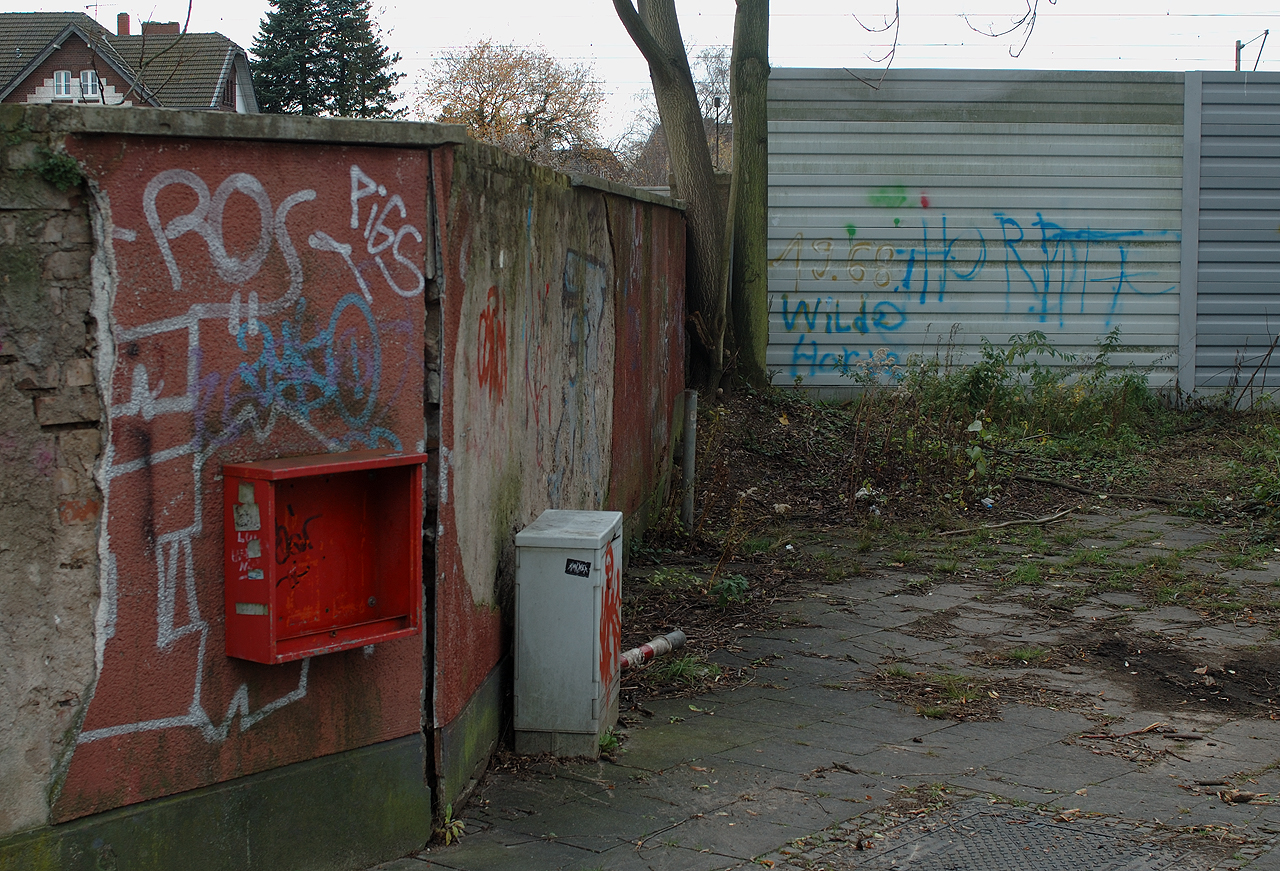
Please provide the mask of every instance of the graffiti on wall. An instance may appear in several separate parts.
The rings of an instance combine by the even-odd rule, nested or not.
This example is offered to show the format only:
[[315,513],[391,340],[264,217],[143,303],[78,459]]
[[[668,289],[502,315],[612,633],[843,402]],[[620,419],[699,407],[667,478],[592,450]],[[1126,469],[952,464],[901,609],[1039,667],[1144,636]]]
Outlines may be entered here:
[[602,698],[608,701],[611,697],[613,683],[620,667],[621,651],[621,565],[620,554],[615,553],[620,547],[620,538],[615,538],[606,546],[604,559],[601,616],[599,632],[600,657],[599,670]]
[[491,402],[500,403],[506,391],[507,377],[507,349],[505,307],[497,286],[489,288],[485,307],[479,318],[476,344],[477,364],[477,375],[480,386],[486,391]]
[[[1140,266],[1134,250],[1155,243],[1176,243],[1180,235],[1172,231],[1122,231],[1067,227],[1049,220],[1038,211],[1031,220],[995,211],[989,225],[956,228],[943,213],[936,219],[920,218],[920,243],[901,246],[859,238],[855,224],[846,225],[846,238],[808,238],[797,232],[769,262],[774,283],[772,304],[790,350],[788,377],[847,367],[883,348],[896,360],[902,335],[909,332],[913,318],[935,319],[957,292],[978,290],[1003,295],[1003,314],[1026,320],[1030,329],[1064,329],[1079,315],[1098,319],[1105,331],[1122,311],[1126,297],[1170,294],[1177,286],[1160,280],[1160,272]],[[813,334],[830,334],[820,341]]]
[[610,278],[606,264],[571,247],[555,260],[556,282],[530,278],[531,287],[520,280],[513,290],[499,273],[483,295],[471,288],[463,298],[456,357],[457,382],[454,449],[448,453],[449,477],[470,482],[467,487],[449,487],[458,515],[469,519],[459,524],[459,546],[474,601],[490,601],[497,563],[494,535],[487,531],[495,511],[520,512],[548,507],[601,508],[607,488],[612,429],[614,327]]
[[[212,171],[200,165],[108,174],[102,179],[110,200],[116,276],[111,318],[115,349],[109,438],[102,469],[109,505],[97,644],[99,680],[77,743],[145,751],[120,740],[173,730],[191,731],[213,746],[254,727],[313,692],[311,660],[264,669],[226,658],[222,651],[221,504],[217,479],[223,462],[369,448],[414,448],[421,433],[423,248],[425,191],[392,161],[369,156],[340,165],[340,183],[322,185],[315,170]],[[301,176],[316,179],[316,188],[301,188],[286,181]],[[78,749],[67,790],[76,787]]]
[[608,415],[596,411],[611,408],[613,325],[605,320],[606,299],[611,293],[604,264],[572,249],[566,252],[563,281],[560,334],[564,350],[561,362],[559,393],[562,408],[549,437],[553,462],[548,479],[549,506],[558,507],[579,503],[602,508],[605,488],[610,428],[600,426],[600,419]]

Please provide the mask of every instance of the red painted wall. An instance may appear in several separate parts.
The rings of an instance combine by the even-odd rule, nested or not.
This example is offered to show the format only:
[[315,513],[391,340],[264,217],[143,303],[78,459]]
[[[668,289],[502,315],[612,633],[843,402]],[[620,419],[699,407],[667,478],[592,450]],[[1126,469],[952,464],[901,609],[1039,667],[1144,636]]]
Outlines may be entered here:
[[673,210],[655,209],[634,201],[611,212],[613,238],[626,240],[629,244],[616,246],[618,280],[615,285],[615,304],[618,310],[613,415],[614,419],[609,507],[623,512],[628,519],[651,507],[661,478],[669,468],[672,412],[676,396],[684,389],[685,332],[684,328],[685,226],[683,215]]
[[[455,416],[466,412],[456,408],[455,396],[457,379],[478,377],[478,373],[457,372],[451,363],[459,341],[470,341],[473,328],[477,345],[482,334],[479,324],[462,325],[462,294],[479,292],[468,276],[473,244],[476,198],[468,190],[454,191],[456,162],[454,148],[441,148],[432,152],[435,200],[440,211],[442,310],[441,422],[442,464],[445,468],[439,510],[439,535],[436,545],[436,672],[433,686],[436,727],[453,721],[505,651],[500,610],[475,601],[468,583],[458,542],[459,532],[448,487],[467,486],[466,482],[450,481],[446,456],[455,449]],[[501,373],[508,373],[504,318],[500,323],[504,339],[501,352]],[[492,372],[499,364],[495,358],[488,365]],[[505,383],[498,391],[499,399],[505,392]]]
[[442,341],[440,535],[437,546],[435,721],[445,727],[458,717],[504,653],[514,567],[514,534],[547,508],[640,510],[665,473],[675,400],[684,383],[684,217],[678,210],[583,186],[488,148],[438,148],[432,158],[441,229]]
[[427,154],[420,150],[98,136],[67,142],[109,201],[110,265],[115,284],[109,315],[115,347],[97,349],[111,362],[109,448],[103,459],[106,529],[98,678],[54,812],[56,822],[419,731],[424,683],[421,637],[272,667],[229,658],[224,654],[221,467],[224,463],[369,448],[421,449],[423,436],[423,258],[432,233],[427,214]]

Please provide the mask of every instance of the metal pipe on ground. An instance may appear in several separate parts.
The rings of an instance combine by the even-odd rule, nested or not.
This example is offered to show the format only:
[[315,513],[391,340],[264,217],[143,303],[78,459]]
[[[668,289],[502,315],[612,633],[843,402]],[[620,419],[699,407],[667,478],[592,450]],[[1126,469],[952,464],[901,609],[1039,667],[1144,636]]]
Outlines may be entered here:
[[683,647],[686,641],[686,637],[682,630],[678,629],[665,635],[656,637],[648,643],[622,653],[621,669],[635,668],[649,660]]

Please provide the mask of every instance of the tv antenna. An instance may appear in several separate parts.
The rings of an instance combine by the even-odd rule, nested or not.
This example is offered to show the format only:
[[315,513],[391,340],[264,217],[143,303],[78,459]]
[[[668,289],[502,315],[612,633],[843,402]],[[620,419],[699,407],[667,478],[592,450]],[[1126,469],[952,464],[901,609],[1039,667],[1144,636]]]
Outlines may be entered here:
[[1256,71],[1269,32],[1269,28],[1261,34],[1246,42],[1236,41],[1235,48],[1235,71],[1241,71],[1241,59],[1242,51],[1246,46],[1259,39],[1263,40],[1259,50],[1258,55],[1253,67],[1253,71]]

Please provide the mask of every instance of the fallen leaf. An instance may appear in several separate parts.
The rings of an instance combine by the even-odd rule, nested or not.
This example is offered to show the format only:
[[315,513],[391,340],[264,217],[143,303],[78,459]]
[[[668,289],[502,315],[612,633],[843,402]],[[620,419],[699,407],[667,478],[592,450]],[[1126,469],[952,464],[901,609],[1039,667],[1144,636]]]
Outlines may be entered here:
[[1220,799],[1225,803],[1247,803],[1267,795],[1267,794],[1243,791],[1238,789],[1232,789],[1228,790],[1224,790],[1218,793]]

